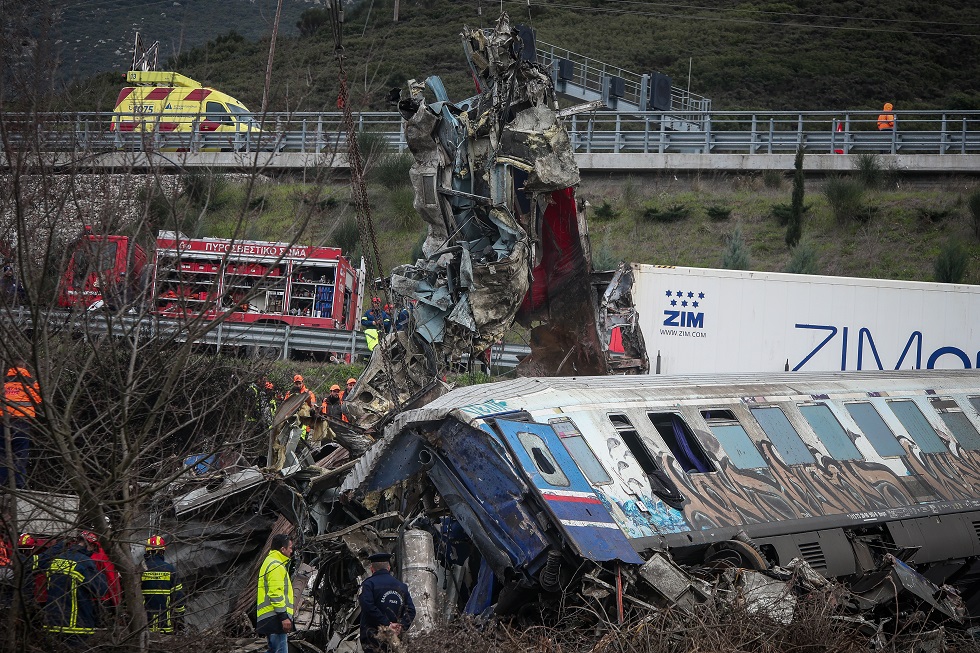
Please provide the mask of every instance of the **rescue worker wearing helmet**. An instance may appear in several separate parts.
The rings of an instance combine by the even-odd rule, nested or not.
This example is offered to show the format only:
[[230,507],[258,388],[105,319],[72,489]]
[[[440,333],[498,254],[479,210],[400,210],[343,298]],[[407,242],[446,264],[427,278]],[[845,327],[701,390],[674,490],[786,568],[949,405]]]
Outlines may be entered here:
[[107,587],[106,592],[100,597],[102,612],[99,616],[101,624],[106,625],[106,615],[112,614],[119,604],[122,594],[119,576],[112,562],[102,546],[97,535],[91,531],[81,531],[81,537],[91,558],[95,563],[98,571],[105,576]]
[[889,131],[894,129],[895,125],[895,117],[893,113],[893,107],[892,103],[884,103],[883,108],[883,113],[878,116],[877,124],[879,131]]
[[341,397],[341,389],[338,384],[334,384],[330,387],[330,391],[323,401],[321,408],[321,414],[339,421],[348,421],[344,414]]
[[183,628],[184,601],[183,589],[173,565],[165,561],[166,544],[164,538],[158,535],[153,535],[148,538],[144,555],[145,569],[141,575],[141,586],[149,630],[154,633],[173,633],[175,628]]
[[300,395],[304,393],[308,393],[305,403],[310,407],[315,407],[316,403],[316,399],[315,394],[306,387],[303,376],[297,373],[293,378],[293,387],[284,395],[284,402],[289,400],[292,396]]
[[340,393],[341,401],[346,401],[350,395],[357,382],[356,378],[351,377],[347,380],[346,385],[346,389]]
[[8,473],[13,473],[17,489],[26,488],[27,471],[33,426],[41,400],[39,384],[30,373],[22,359],[18,359],[6,372],[4,387],[4,395],[0,415],[3,419],[1,444],[9,440],[12,460],[6,461],[6,446],[0,448],[0,486],[7,487]]
[[66,645],[80,648],[95,631],[97,624],[95,605],[107,591],[107,584],[104,576],[99,573],[95,563],[88,554],[81,538],[76,536],[70,539],[61,550],[42,563],[45,571],[47,599],[44,608],[44,631],[62,638]]

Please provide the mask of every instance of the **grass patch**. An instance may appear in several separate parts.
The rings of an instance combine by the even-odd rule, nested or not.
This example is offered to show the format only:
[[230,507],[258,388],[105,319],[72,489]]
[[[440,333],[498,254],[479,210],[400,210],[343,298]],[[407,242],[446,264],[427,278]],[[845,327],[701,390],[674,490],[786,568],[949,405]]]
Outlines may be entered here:
[[715,205],[706,207],[706,213],[709,219],[716,222],[726,221],[731,217],[732,211],[730,207]]
[[594,218],[601,221],[607,221],[619,219],[621,212],[615,209],[607,200],[603,200],[601,204],[596,207],[593,211]]
[[642,213],[641,216],[644,221],[658,223],[670,223],[679,222],[688,218],[690,214],[690,209],[685,206],[679,204],[675,204],[663,209],[653,205],[647,206]]
[[864,207],[864,188],[862,184],[854,180],[838,177],[826,181],[823,191],[834,217],[838,224],[845,224],[852,221],[861,221],[862,211]]

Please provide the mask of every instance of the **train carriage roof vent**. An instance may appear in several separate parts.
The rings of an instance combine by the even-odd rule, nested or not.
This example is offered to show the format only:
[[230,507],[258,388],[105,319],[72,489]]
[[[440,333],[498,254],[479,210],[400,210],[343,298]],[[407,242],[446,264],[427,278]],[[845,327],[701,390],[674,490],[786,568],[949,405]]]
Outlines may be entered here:
[[800,543],[798,546],[803,558],[812,568],[816,569],[820,568],[827,569],[826,559],[819,542],[810,542],[808,543]]

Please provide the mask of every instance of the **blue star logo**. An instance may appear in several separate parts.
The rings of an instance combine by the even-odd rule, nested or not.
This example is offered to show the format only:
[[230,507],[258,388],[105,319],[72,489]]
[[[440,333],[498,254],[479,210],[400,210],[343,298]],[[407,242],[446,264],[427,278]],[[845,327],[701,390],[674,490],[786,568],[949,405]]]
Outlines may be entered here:
[[669,297],[673,296],[672,295],[672,291],[668,290],[666,292],[666,296]]
[[683,295],[683,291],[676,291],[676,296],[678,297],[682,297]]
[[671,300],[670,303],[671,306],[675,306],[677,305],[677,301],[675,300]]
[[692,303],[692,307],[697,308],[698,308],[699,304],[699,302],[697,301],[693,301]]
[[688,304],[687,300],[685,300],[681,302],[682,307],[686,307]]
[[699,292],[698,297],[700,299],[704,299],[705,295],[705,293],[701,292]]

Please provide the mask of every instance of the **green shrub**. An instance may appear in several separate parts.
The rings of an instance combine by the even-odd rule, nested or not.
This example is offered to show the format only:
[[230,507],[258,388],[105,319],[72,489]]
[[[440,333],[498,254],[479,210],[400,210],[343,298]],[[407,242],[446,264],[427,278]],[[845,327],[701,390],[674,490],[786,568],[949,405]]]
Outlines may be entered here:
[[381,156],[369,174],[371,181],[390,189],[400,188],[410,186],[411,182],[409,172],[413,164],[414,160],[411,153],[386,154]]
[[343,252],[350,256],[357,249],[360,239],[359,233],[355,218],[352,216],[340,216],[335,227],[329,237],[328,242],[333,246],[340,247]]
[[916,214],[920,224],[924,226],[932,226],[946,221],[954,217],[957,213],[955,209],[946,206],[934,208],[932,207],[921,207],[916,209]]
[[642,214],[643,219],[650,222],[669,223],[678,222],[687,218],[690,213],[690,209],[682,205],[673,205],[665,209],[661,209],[655,206],[647,206]]
[[422,221],[414,206],[415,195],[411,187],[392,188],[388,193],[389,212],[388,216],[396,229],[403,231],[417,229],[422,225]]
[[860,155],[854,163],[854,167],[857,173],[858,180],[868,189],[878,189],[883,186],[886,178],[887,170],[883,164],[879,155],[874,153],[865,153]]
[[320,29],[329,24],[330,17],[329,10],[320,8],[312,7],[303,11],[295,26],[299,29],[300,37],[307,37],[315,35]]
[[805,183],[803,169],[804,150],[801,144],[797,150],[794,163],[794,173],[790,215],[788,220],[785,241],[789,247],[795,247],[799,242],[802,236],[803,218],[807,209],[804,204],[805,190]]
[[797,274],[810,274],[812,275],[820,273],[818,256],[816,249],[811,242],[807,240],[803,240],[791,250],[791,257],[785,269],[785,272]]
[[736,227],[734,231],[728,236],[726,245],[721,263],[721,267],[725,269],[742,270],[746,270],[750,268],[750,259],[747,247],[740,227]]
[[968,197],[967,204],[976,238],[980,238],[980,188],[973,191]]
[[782,187],[783,181],[783,174],[781,171],[773,170],[765,170],[762,174],[763,185],[767,188],[774,189],[778,189]]
[[730,207],[720,206],[710,206],[706,208],[706,213],[709,219],[713,221],[719,222],[728,220],[731,216],[732,210]]
[[863,207],[864,188],[861,183],[848,179],[834,177],[826,181],[823,189],[832,213],[839,225],[854,220],[860,220]]
[[383,133],[370,131],[359,131],[357,137],[357,142],[361,160],[366,172],[369,172],[372,167],[385,157],[390,148],[389,142]]
[[228,187],[228,183],[224,175],[214,173],[211,169],[192,169],[182,175],[181,180],[184,192],[191,202],[197,206],[202,208],[206,207],[214,209],[220,208],[224,203],[221,197],[223,193]]
[[774,203],[771,208],[771,214],[777,221],[780,226],[786,226],[792,216],[792,205],[788,203]]
[[261,194],[254,195],[249,201],[248,206],[249,210],[256,210],[260,211],[264,210],[266,200],[265,196]]
[[603,271],[613,270],[620,264],[620,259],[615,256],[605,243],[600,246],[592,249],[592,266],[594,270]]
[[606,200],[602,200],[604,201],[593,210],[593,217],[596,219],[605,221],[618,219],[622,213],[616,209]]
[[969,255],[967,251],[959,241],[950,239],[940,252],[934,264],[935,281],[946,283],[960,283],[965,276]]

